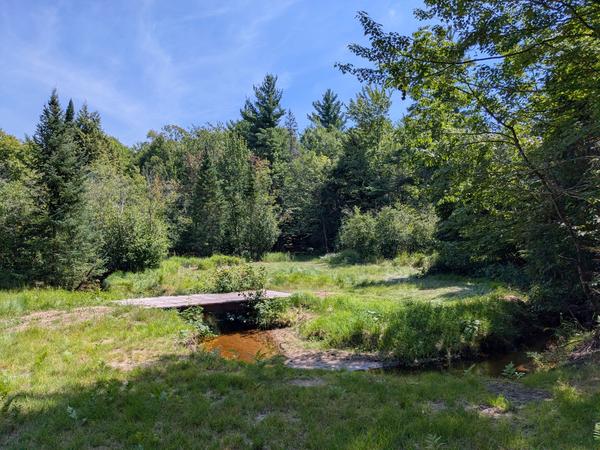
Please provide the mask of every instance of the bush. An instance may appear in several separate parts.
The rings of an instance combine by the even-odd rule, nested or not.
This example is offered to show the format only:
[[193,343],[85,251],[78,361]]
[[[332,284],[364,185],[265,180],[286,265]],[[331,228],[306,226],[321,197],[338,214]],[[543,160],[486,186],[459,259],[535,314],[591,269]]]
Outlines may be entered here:
[[375,260],[379,254],[379,243],[376,228],[376,220],[372,214],[368,213],[363,213],[356,207],[344,220],[341,227],[339,235],[339,246],[341,250],[349,250],[355,252],[362,261]]
[[419,211],[406,205],[398,205],[395,207],[385,207],[376,215],[376,231],[379,244],[379,253],[384,257],[389,259],[393,258],[400,252],[404,252],[411,253],[419,251],[429,250],[432,246],[437,219],[432,209],[428,208]]
[[128,271],[138,271],[148,267],[157,267],[162,258],[166,255],[168,247],[167,229],[161,214],[162,204],[148,192],[144,179],[139,176],[133,178],[120,172],[106,163],[99,163],[94,168],[87,183],[86,190],[87,202],[92,212],[94,224],[99,233],[102,244],[102,255],[106,263],[106,268],[109,273],[119,270]]
[[243,263],[238,265],[217,267],[211,277],[212,292],[219,293],[242,291],[263,289],[266,283],[266,274],[264,268],[260,267],[255,267],[250,264]]
[[395,257],[401,252],[410,253],[428,251],[433,247],[434,237],[437,220],[435,214],[431,208],[426,208],[420,211],[405,205],[398,205],[394,207],[385,207],[378,214],[363,213],[357,208],[344,219],[340,230],[339,241],[341,250],[356,252],[362,261],[375,259],[381,257],[390,259]]
[[194,339],[195,340],[201,341],[209,339],[215,336],[215,334],[209,325],[205,322],[204,317],[204,309],[200,306],[192,306],[194,307],[187,308],[179,312],[180,316],[187,322],[194,327],[195,334]]
[[254,306],[256,316],[255,320],[258,327],[264,329],[287,326],[290,322],[286,317],[286,313],[292,304],[292,300],[288,297],[270,298],[259,297]]

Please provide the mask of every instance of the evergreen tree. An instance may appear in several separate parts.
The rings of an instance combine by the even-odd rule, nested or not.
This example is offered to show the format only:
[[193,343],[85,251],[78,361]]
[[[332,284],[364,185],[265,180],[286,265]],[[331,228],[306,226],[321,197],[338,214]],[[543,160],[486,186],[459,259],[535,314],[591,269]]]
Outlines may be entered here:
[[100,156],[104,154],[107,156],[107,143],[101,127],[100,115],[96,112],[90,112],[86,103],[84,103],[77,115],[75,122],[77,131],[74,137],[82,155],[82,162],[87,165],[93,162]]
[[245,135],[246,139],[251,150],[258,156],[272,163],[273,159],[272,151],[261,142],[260,135],[266,131],[277,127],[281,118],[285,113],[280,104],[282,96],[282,91],[276,88],[277,77],[271,74],[267,74],[260,86],[254,86],[255,101],[246,100],[245,106],[241,111],[242,118],[248,124]]
[[327,89],[323,95],[322,100],[311,103],[316,111],[308,115],[308,119],[316,126],[321,126],[325,128],[334,128],[340,130],[344,128],[346,120],[343,112],[342,111],[343,103],[339,100],[337,95],[331,89]]
[[65,123],[73,123],[73,122],[75,118],[75,110],[73,101],[70,98],[65,114]]
[[53,91],[50,100],[44,108],[32,142],[32,169],[38,174],[34,179],[36,198],[39,213],[35,225],[35,240],[31,243],[38,256],[39,263],[37,278],[51,284],[69,287],[76,287],[97,273],[101,268],[101,262],[97,255],[98,250],[93,232],[87,219],[83,196],[85,172],[73,135],[73,130],[65,121],[65,115],[61,109],[57,93]]
[[190,210],[192,222],[190,236],[190,247],[193,252],[201,256],[207,256],[220,251],[224,235],[225,207],[226,207],[221,189],[218,173],[210,155],[205,154],[198,172],[192,194]]

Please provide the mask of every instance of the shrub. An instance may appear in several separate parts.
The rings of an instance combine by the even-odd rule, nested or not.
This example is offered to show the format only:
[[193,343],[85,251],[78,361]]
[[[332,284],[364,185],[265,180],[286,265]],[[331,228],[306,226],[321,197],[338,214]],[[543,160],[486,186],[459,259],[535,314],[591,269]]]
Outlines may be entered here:
[[433,247],[435,229],[437,220],[435,214],[431,208],[420,210],[404,205],[398,205],[394,207],[385,207],[375,215],[368,213],[362,213],[357,207],[345,218],[340,229],[339,241],[341,250],[355,252],[361,261],[373,260],[379,257],[391,259],[397,256],[401,252],[410,253],[428,251]]
[[219,293],[263,289],[266,283],[266,274],[264,268],[260,267],[255,267],[250,264],[245,263],[232,266],[227,266],[217,267],[212,274],[211,279],[212,292]]
[[168,246],[167,229],[162,217],[160,201],[151,196],[142,177],[131,176],[121,173],[107,163],[98,163],[93,169],[86,186],[87,202],[93,215],[92,220],[99,233],[102,244],[101,254],[105,260],[107,272],[113,272],[118,270],[129,271],[138,271],[148,267],[156,267],[166,254]]
[[399,204],[393,208],[391,207],[385,207],[376,215],[376,231],[379,249],[379,254],[388,259],[394,258],[398,253],[403,252],[411,253],[419,251],[429,250],[432,246],[437,219],[432,209],[428,208],[421,210],[417,210],[409,206]]
[[341,227],[339,237],[339,246],[341,250],[350,250],[356,252],[361,260],[365,261],[375,259],[379,254],[379,243],[376,231],[376,221],[374,217],[371,213],[363,213],[356,207],[344,220]]
[[292,304],[292,300],[288,297],[272,298],[264,298],[264,296],[260,296],[254,305],[256,325],[260,328],[266,329],[271,328],[287,326],[290,322],[286,317],[286,313]]
[[216,335],[211,328],[204,320],[204,309],[200,306],[194,306],[180,311],[180,316],[187,322],[194,327],[195,334],[194,338],[200,341],[212,338]]

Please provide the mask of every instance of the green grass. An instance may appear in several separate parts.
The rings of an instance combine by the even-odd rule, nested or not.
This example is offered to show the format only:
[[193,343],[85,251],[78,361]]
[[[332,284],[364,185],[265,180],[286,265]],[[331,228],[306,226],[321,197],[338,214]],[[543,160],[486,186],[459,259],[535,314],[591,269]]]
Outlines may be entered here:
[[102,291],[80,292],[69,291],[62,289],[46,288],[15,290],[0,290],[0,319],[5,318],[15,317],[29,312],[53,309],[66,309],[103,304],[110,300],[115,299],[122,298],[121,293]]
[[112,274],[103,282],[104,288],[85,291],[71,291],[53,288],[32,288],[17,290],[0,290],[0,318],[17,316],[28,312],[55,309],[67,309],[78,307],[106,304],[113,300],[146,296],[175,295],[218,291],[224,279],[230,282],[232,290],[237,290],[239,282],[234,276],[223,277],[225,271],[227,275],[244,275],[247,267],[242,259],[223,255],[216,255],[209,258],[173,257],[162,261],[159,267],[140,272],[130,273],[117,272]]
[[265,263],[269,286],[275,289],[304,292],[295,302],[316,316],[301,325],[300,330],[305,337],[327,347],[347,348],[383,352],[407,362],[433,358],[476,354],[483,349],[508,349],[518,342],[528,324],[528,318],[523,305],[503,300],[506,295],[519,295],[500,283],[487,280],[445,275],[421,276],[419,270],[389,262],[359,265],[332,265],[323,260],[316,259],[308,261]]
[[[192,448],[338,448],[343,449],[432,448],[465,449],[494,448],[520,449],[527,448],[585,449],[598,447],[593,437],[595,424],[600,420],[600,371],[597,365],[558,369],[526,376],[517,383],[552,391],[554,399],[517,408],[485,388],[486,378],[471,374],[429,372],[414,374],[303,371],[286,368],[278,359],[249,364],[227,361],[183,345],[192,328],[175,312],[118,307],[81,310],[76,307],[106,305],[110,300],[126,295],[191,289],[220,264],[215,261],[173,257],[154,270],[133,274],[114,274],[108,281],[106,291],[76,293],[49,289],[0,292],[0,448],[142,448],[147,449]],[[390,264],[332,267],[317,260],[258,263],[266,269],[269,287],[306,292],[293,300],[316,316],[305,326],[325,331],[322,344],[342,342],[357,329],[370,331],[373,323],[400,318],[403,313],[425,308],[417,317],[422,319],[433,305],[463,316],[485,314],[499,321],[485,326],[497,330],[510,322],[489,311],[494,298],[509,293],[503,286],[489,281],[449,277],[414,278],[415,270]],[[510,415],[498,418],[484,417],[468,405],[508,408]],[[404,315],[408,331],[424,325]],[[302,386],[298,379],[315,381],[311,386]],[[326,291],[334,295],[322,298],[313,294]],[[49,310],[49,319],[35,311]],[[358,327],[356,316],[364,323]]]
[[[564,370],[531,382],[554,390],[556,398],[548,402],[532,404],[516,412],[516,418],[490,419],[464,405],[498,405],[499,399],[484,388],[485,379],[475,376],[433,372],[416,375],[307,371],[288,369],[276,361],[266,361],[253,365],[225,361],[213,355],[192,352],[178,343],[180,334],[188,328],[174,312],[119,308],[97,320],[43,329],[34,327],[17,333],[3,334],[1,339],[0,394],[0,447],[8,449],[35,448],[138,448],[155,449],[198,448],[354,448],[358,449],[427,448],[428,443],[437,442],[451,449],[510,448],[594,448],[593,427],[600,410],[600,395],[581,390],[576,384],[583,376],[577,371]],[[296,384],[297,379],[318,380],[315,385],[306,387]],[[440,411],[430,405],[443,405]]]
[[181,295],[193,293],[212,292],[214,285],[213,276],[216,269],[223,267],[241,265],[244,261],[240,258],[218,255],[209,258],[173,257],[163,261],[158,268],[136,273],[128,273],[118,272],[111,275],[105,282],[106,289],[112,292],[117,292],[123,296],[164,295]]

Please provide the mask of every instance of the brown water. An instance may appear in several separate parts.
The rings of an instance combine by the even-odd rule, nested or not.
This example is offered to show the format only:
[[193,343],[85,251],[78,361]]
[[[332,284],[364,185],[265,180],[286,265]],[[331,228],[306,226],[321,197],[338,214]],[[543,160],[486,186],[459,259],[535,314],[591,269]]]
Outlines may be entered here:
[[222,334],[202,344],[207,351],[218,351],[221,356],[226,359],[231,359],[249,362],[254,362],[257,358],[272,357],[279,353],[276,346],[266,331],[250,330]]
[[[472,373],[488,376],[500,376],[504,368],[512,362],[518,372],[530,372],[534,370],[533,363],[527,352],[544,350],[548,342],[548,337],[542,336],[521,349],[507,353],[488,355],[476,360],[460,360],[454,361],[449,364],[437,364],[420,367],[394,367],[382,370],[406,374],[411,374],[430,371],[459,371],[468,370]],[[249,362],[254,362],[259,358],[272,357],[280,353],[268,331],[253,330],[226,332],[202,344],[207,351],[218,351],[222,358]]]

